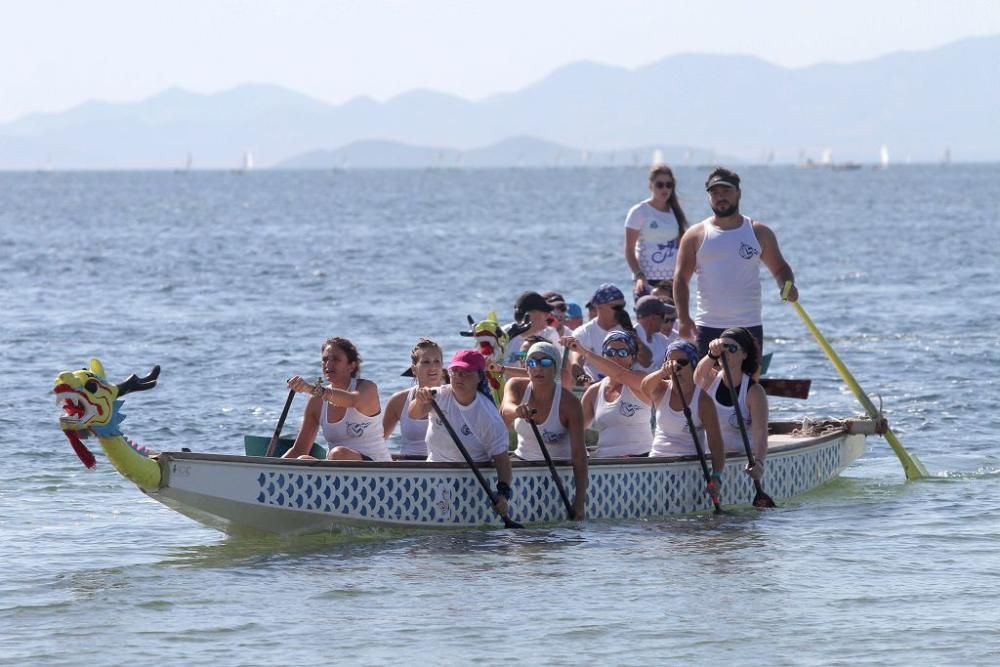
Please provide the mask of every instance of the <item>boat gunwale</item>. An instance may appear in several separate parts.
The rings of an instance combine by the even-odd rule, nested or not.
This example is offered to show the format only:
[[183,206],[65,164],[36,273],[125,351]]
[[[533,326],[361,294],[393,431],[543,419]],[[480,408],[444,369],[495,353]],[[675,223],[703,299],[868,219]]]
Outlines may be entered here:
[[[301,467],[313,467],[352,470],[430,470],[469,469],[465,462],[431,462],[416,460],[372,461],[359,461],[307,459],[292,459],[226,454],[164,451],[151,457],[165,464],[174,461],[208,461],[226,463],[250,463],[254,465],[271,465]],[[812,436],[806,436],[791,442],[776,444],[768,448],[768,455],[783,454],[815,446],[852,433],[849,421],[829,422],[837,427]],[[589,458],[588,467],[659,465],[682,464],[698,461],[698,455],[687,455],[663,457],[623,457]],[[511,464],[514,469],[546,467],[546,461],[526,461],[512,458]],[[733,452],[726,455],[726,461],[745,458],[745,454]],[[493,462],[480,462],[477,467],[493,469]],[[555,460],[557,466],[571,466],[570,460]],[[778,424],[797,424],[797,422],[774,422]],[[788,434],[789,430],[772,434]]]

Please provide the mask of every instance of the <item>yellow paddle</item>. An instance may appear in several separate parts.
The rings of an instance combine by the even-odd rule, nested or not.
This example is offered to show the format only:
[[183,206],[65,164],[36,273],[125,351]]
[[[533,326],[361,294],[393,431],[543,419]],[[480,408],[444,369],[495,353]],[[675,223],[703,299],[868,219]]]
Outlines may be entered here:
[[[879,412],[860,386],[801,305],[796,301],[791,303],[806,326],[813,335],[842,378],[870,417],[874,420],[881,418]],[[916,456],[909,453],[888,426],[884,435],[903,467],[907,480],[926,478],[930,476],[926,469]],[[786,281],[782,291],[782,297],[785,301],[792,286],[792,281]]]

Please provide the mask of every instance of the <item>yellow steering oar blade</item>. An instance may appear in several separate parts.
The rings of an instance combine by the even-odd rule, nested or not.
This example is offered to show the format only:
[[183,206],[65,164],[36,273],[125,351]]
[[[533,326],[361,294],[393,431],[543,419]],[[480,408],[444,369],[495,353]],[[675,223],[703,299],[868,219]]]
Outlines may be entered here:
[[[852,375],[801,305],[797,301],[792,304],[805,325],[813,335],[842,378],[870,417],[875,421],[880,417],[880,413]],[[891,430],[887,428],[884,434],[892,449],[902,464],[907,480],[915,480],[929,477],[929,473],[916,456],[909,453]],[[787,282],[783,291],[783,296],[787,295],[791,283]]]

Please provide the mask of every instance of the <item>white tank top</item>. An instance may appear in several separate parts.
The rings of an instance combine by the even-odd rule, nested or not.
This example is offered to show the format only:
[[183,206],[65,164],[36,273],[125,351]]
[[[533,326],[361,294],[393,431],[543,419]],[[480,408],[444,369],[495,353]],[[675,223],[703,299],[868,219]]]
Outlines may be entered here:
[[[693,455],[697,453],[687,420],[682,410],[673,410],[670,405],[671,386],[657,405],[656,418],[656,424],[650,456],[670,456]],[[694,423],[703,451],[708,452],[703,429],[699,415],[699,403],[703,392],[696,386],[689,404],[693,424]]]
[[429,419],[416,420],[409,416],[409,407],[414,398],[416,387],[412,387],[407,393],[400,416],[400,454],[404,456],[427,456],[426,433]]
[[759,269],[761,249],[749,217],[743,215],[743,221],[739,228],[731,230],[722,230],[707,220],[700,223],[704,231],[702,244],[697,252],[695,272],[697,277],[698,307],[695,320],[698,325],[716,328],[757,326],[762,324],[761,311],[761,289]]
[[[557,385],[549,413],[545,421],[537,426],[551,458],[555,460],[571,460],[571,452],[569,432],[561,422],[559,416],[562,387]],[[514,423],[514,428],[517,435],[517,448],[513,454],[525,460],[545,460],[542,452],[529,422],[521,418],[515,418]],[[524,393],[523,402],[528,402],[532,389],[530,381]]]
[[606,388],[611,384],[609,378],[605,378],[600,383],[597,390],[592,428],[598,431],[598,446],[593,458],[641,455],[649,453],[652,439],[651,422],[652,418],[650,406],[637,399],[629,387],[623,385],[619,398],[613,402],[607,402],[604,397]]
[[[742,437],[734,408],[730,406],[721,405],[716,397],[721,385],[723,391],[728,393],[729,389],[722,385],[722,374],[720,373],[712,383],[706,393],[714,401],[718,417],[722,437],[727,453],[745,453]],[[738,394],[738,404],[745,423],[748,439],[752,449],[754,445],[751,427],[752,422],[746,400],[750,379],[748,375],[743,375]]]
[[[391,456],[386,446],[381,428],[379,415],[369,416],[363,414],[353,407],[346,408],[344,417],[336,423],[328,423],[328,401],[323,401],[320,418],[321,429],[324,437],[330,447],[343,446],[356,451],[374,461],[391,461]],[[357,378],[352,378],[347,391],[356,391]]]

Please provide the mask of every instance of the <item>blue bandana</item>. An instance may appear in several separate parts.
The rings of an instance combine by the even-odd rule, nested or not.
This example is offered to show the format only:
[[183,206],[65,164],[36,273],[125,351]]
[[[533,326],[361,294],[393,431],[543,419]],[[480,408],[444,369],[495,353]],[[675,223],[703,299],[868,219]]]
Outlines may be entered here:
[[624,331],[616,330],[607,334],[602,343],[602,353],[607,350],[610,343],[615,342],[624,342],[627,346],[628,350],[631,355],[635,355],[637,351],[637,344],[633,335]]
[[683,339],[677,339],[669,344],[666,349],[665,360],[672,351],[682,351],[688,358],[692,368],[696,367],[698,362],[698,351],[692,343]]
[[603,283],[597,290],[592,297],[591,302],[594,306],[609,303],[620,300],[624,301],[625,297],[621,290],[613,284],[609,283]]

